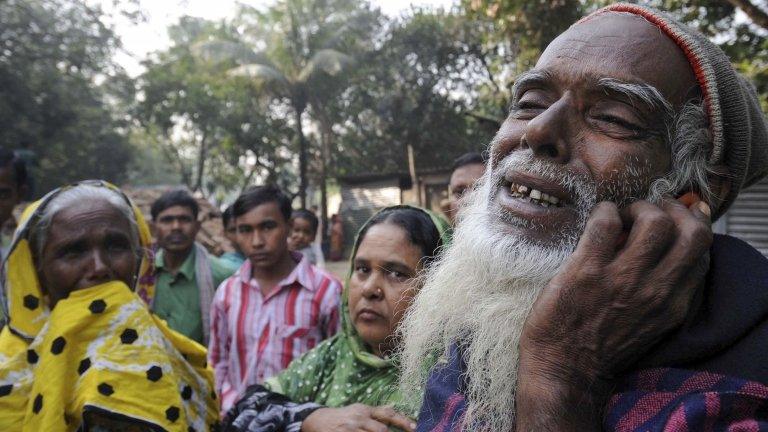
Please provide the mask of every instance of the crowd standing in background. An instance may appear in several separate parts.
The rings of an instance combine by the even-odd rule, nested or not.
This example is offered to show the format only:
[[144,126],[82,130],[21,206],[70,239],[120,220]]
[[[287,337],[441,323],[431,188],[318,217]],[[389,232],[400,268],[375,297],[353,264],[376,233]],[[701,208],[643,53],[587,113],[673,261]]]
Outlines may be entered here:
[[323,268],[325,258],[317,239],[328,233],[330,262],[344,259],[344,226],[339,213],[322,227],[315,208],[294,210],[287,194],[272,184],[248,188],[221,215],[228,252],[216,258],[195,240],[201,227],[199,202],[186,190],[170,190],[151,204],[151,225],[121,189],[97,179],[60,187],[25,208],[17,222],[12,213],[29,189],[30,181],[24,161],[8,149],[0,149],[0,237],[3,325],[0,335],[0,431],[126,431],[332,432],[588,431],[768,430],[768,261],[754,248],[732,237],[712,235],[711,223],[724,214],[740,192],[768,174],[768,126],[752,85],[736,73],[725,54],[702,35],[661,12],[639,5],[615,4],[587,16],[551,42],[533,68],[516,79],[510,112],[489,147],[489,154],[467,153],[455,159],[442,209],[448,220],[425,209],[400,204],[377,211],[360,229],[354,241],[344,284]]

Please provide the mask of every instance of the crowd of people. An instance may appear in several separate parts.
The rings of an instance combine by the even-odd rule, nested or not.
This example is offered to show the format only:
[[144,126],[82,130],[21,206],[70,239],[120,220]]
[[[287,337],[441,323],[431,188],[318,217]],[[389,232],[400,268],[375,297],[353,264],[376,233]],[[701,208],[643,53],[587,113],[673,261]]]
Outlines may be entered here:
[[[269,184],[246,189],[222,214],[223,229],[235,250],[216,258],[194,240],[200,227],[198,202],[185,191],[169,191],[152,204],[150,222],[120,189],[104,181],[84,181],[56,189],[25,208],[12,233],[2,231],[2,300],[5,324],[0,335],[0,429],[12,431],[388,431],[625,431],[768,430],[768,260],[744,241],[712,233],[711,223],[722,215],[742,190],[768,174],[768,125],[752,85],[735,72],[726,55],[698,32],[651,8],[615,3],[582,19],[548,45],[534,68],[516,79],[510,113],[490,145],[488,161],[480,154],[462,155],[454,165],[443,215],[404,204],[379,210],[358,230],[344,283],[323,268],[323,252],[317,245],[318,219],[311,210],[293,210],[289,196]],[[26,194],[27,170],[11,151],[0,150],[0,226],[6,226],[13,209]],[[338,217],[329,229],[339,231]]]

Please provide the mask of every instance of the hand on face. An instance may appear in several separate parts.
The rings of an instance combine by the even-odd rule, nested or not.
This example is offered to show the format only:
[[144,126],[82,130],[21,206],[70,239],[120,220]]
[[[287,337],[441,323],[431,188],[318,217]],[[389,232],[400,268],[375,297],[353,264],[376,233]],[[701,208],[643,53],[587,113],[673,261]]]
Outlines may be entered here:
[[594,210],[574,253],[537,299],[523,329],[520,344],[520,374],[522,381],[527,372],[546,375],[562,383],[608,382],[617,374],[632,366],[644,353],[667,333],[683,322],[695,291],[703,282],[708,267],[709,247],[712,241],[708,207],[699,200],[688,207],[669,197],[657,206],[641,200],[619,211],[613,203],[603,202]]
[[137,270],[137,255],[130,237],[131,233],[130,226],[124,215],[110,204],[104,201],[94,201],[61,210],[53,217],[41,256],[37,258],[38,271],[42,287],[49,297],[51,310],[57,302],[67,297],[70,292],[117,280],[131,286]]
[[405,432],[414,432],[416,425],[412,420],[388,406],[378,407],[372,407],[361,404],[355,404],[342,408],[321,408],[311,414],[302,424],[301,432],[387,432],[391,426]]
[[421,249],[412,243],[404,230],[395,224],[381,223],[370,227],[361,242],[354,259],[354,269],[349,285],[349,308],[352,321],[358,334],[372,349],[375,354],[382,357],[392,349],[395,342],[392,338],[405,312],[412,302],[414,294],[412,279],[416,274],[422,254]]
[[154,222],[155,234],[158,243],[163,249],[174,252],[181,252],[190,250],[193,245],[196,236],[200,226],[191,209],[184,206],[172,206],[160,212]]

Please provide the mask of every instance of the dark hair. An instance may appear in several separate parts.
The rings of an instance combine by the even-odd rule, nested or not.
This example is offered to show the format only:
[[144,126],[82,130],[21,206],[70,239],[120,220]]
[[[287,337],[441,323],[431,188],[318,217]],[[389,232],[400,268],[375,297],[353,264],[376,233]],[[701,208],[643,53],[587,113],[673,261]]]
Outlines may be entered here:
[[222,216],[222,222],[225,229],[226,229],[229,224],[233,222],[234,218],[233,211],[233,205],[230,205],[223,211]]
[[383,210],[372,217],[363,227],[360,231],[355,247],[357,249],[368,231],[371,227],[378,224],[387,223],[393,224],[403,229],[407,234],[411,243],[422,250],[422,257],[421,262],[424,266],[428,266],[436,257],[442,245],[442,239],[439,231],[435,225],[431,217],[424,211],[412,207],[402,206],[396,206]]
[[192,212],[195,219],[197,219],[199,211],[199,204],[186,190],[181,189],[177,190],[173,190],[165,193],[152,204],[150,211],[153,220],[156,220],[160,213],[171,207],[180,206],[189,208]]
[[462,155],[457,158],[454,162],[452,168],[452,172],[462,167],[476,164],[485,165],[486,161],[482,154],[475,152],[470,152]]
[[14,178],[17,188],[28,184],[28,174],[26,164],[22,158],[18,156],[15,152],[8,149],[0,148],[0,168],[10,167],[14,173]]
[[250,188],[237,198],[232,206],[233,210],[233,217],[236,218],[243,215],[252,209],[258,206],[266,203],[273,202],[277,204],[286,222],[291,218],[291,200],[277,187],[269,185]]
[[310,224],[312,230],[315,234],[318,231],[319,221],[316,215],[312,212],[308,210],[304,209],[294,210],[291,216],[291,220],[298,218],[306,219]]

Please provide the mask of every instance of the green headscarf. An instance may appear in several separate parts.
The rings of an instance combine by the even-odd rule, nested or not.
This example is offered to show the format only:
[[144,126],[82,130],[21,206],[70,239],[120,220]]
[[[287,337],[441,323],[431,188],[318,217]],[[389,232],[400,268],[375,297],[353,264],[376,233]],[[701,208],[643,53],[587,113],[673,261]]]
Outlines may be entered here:
[[408,405],[398,389],[398,378],[399,372],[395,358],[381,358],[373,354],[356,332],[349,313],[349,283],[354,267],[353,261],[360,243],[360,233],[367,228],[373,219],[381,212],[407,208],[427,213],[441,236],[441,245],[446,245],[450,239],[450,226],[445,219],[429,211],[416,207],[400,205],[383,209],[366,222],[358,233],[350,261],[350,269],[345,281],[341,307],[342,329],[337,335],[323,342],[313,349],[294,361],[280,374],[267,380],[264,385],[271,390],[283,394],[298,403],[313,402],[330,407],[341,407],[356,403],[361,403],[372,406],[391,405],[404,414],[416,419],[420,407]]

